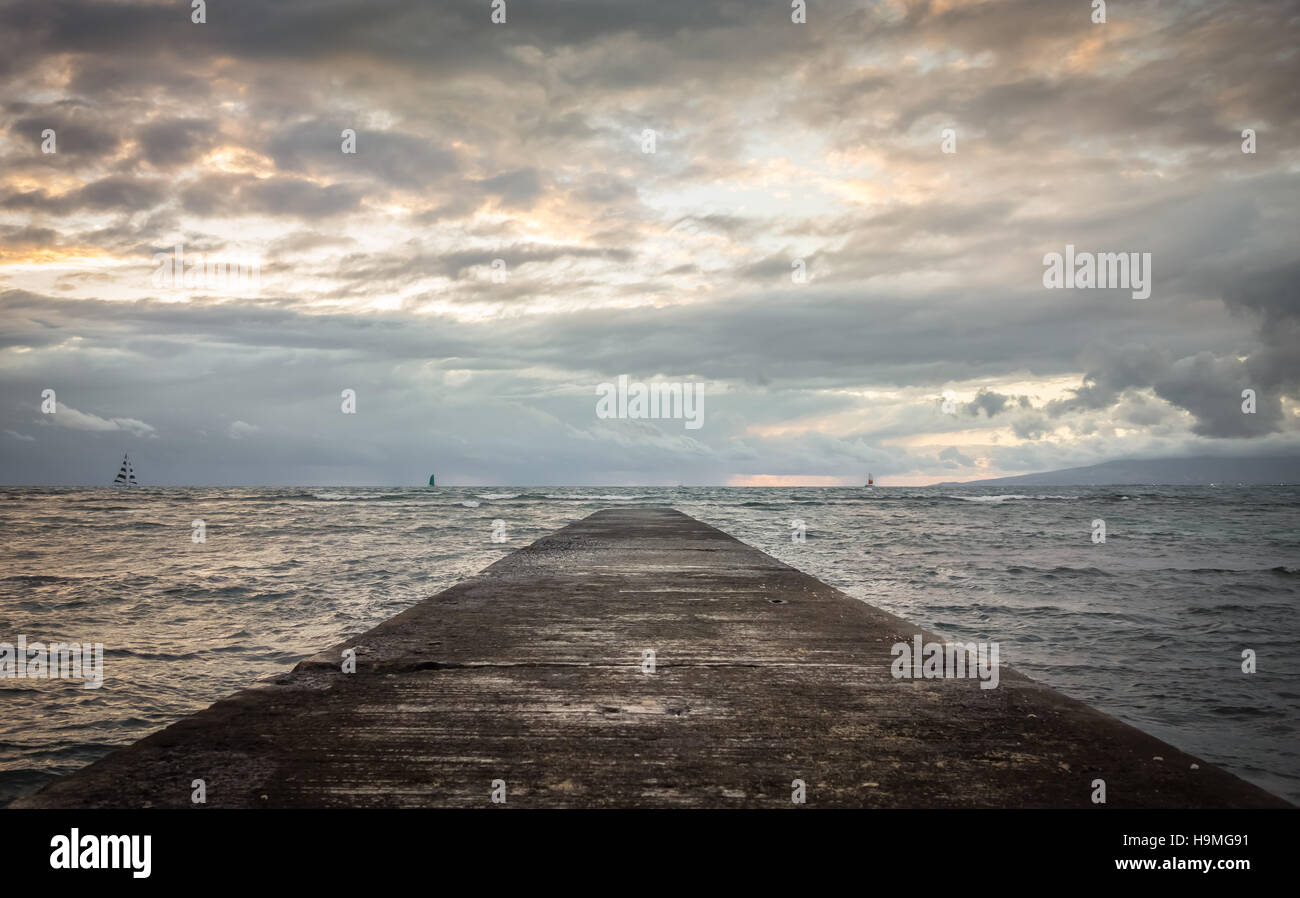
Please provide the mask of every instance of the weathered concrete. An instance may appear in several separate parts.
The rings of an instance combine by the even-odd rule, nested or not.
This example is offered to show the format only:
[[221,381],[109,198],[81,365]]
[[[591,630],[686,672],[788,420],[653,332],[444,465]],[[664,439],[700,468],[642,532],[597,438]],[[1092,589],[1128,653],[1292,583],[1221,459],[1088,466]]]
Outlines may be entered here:
[[[363,634],[299,664],[293,672],[225,699],[16,803],[22,807],[190,806],[191,780],[206,779],[208,806],[489,806],[493,779],[506,781],[508,806],[791,806],[792,779],[807,782],[807,806],[1089,806],[1094,778],[1106,780],[1108,806],[1191,807],[1287,806],[1283,800],[1004,667],[998,689],[980,690],[977,680],[900,680],[890,677],[891,646],[923,632],[672,509],[605,510],[558,531]],[[340,673],[342,650],[352,646],[359,654],[356,674]],[[642,673],[642,651],[656,652],[656,673]]]

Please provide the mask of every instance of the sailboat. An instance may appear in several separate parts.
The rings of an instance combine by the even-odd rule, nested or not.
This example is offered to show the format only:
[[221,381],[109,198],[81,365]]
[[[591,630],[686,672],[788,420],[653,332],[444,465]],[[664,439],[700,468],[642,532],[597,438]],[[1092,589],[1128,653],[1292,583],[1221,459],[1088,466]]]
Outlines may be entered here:
[[873,486],[874,482],[872,474],[869,472],[866,486]]
[[435,475],[431,474],[429,478],[428,485],[432,487],[436,486],[435,479]]
[[113,482],[113,486],[121,486],[134,487],[139,485],[134,473],[133,467],[129,459],[129,455],[124,453],[124,455],[119,472]]

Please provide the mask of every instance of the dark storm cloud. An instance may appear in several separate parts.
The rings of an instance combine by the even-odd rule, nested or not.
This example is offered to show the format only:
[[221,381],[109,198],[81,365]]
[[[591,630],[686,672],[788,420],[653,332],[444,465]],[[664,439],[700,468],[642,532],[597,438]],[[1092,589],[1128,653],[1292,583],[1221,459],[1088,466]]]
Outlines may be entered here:
[[[761,284],[775,284],[789,277],[795,264],[795,253],[788,251],[782,254],[770,256],[742,267],[738,272],[739,276]],[[806,273],[817,274],[816,255],[802,260],[806,267]]]
[[258,180],[241,186],[230,204],[226,206],[227,211],[246,214],[259,212],[274,215],[289,215],[307,218],[319,218],[356,209],[365,195],[364,191],[348,185],[332,184],[323,187],[311,181],[281,177]]
[[[1087,15],[1063,16],[1060,4],[1018,0],[1014,2],[954,4],[910,3],[902,19],[862,15],[862,37],[872,47],[911,41],[928,51],[986,58],[986,78],[979,69],[955,71],[945,67],[880,70],[850,82],[854,89],[834,88],[790,106],[789,112],[823,128],[841,122],[833,131],[844,144],[886,142],[935,117],[934,128],[953,125],[970,148],[992,146],[1006,151],[1058,148],[1085,133],[1138,158],[1163,145],[1200,153],[1229,164],[1241,128],[1247,124],[1267,130],[1280,144],[1293,145],[1300,132],[1300,105],[1295,102],[1294,86],[1300,64],[1292,50],[1296,22],[1284,2],[1158,4],[1151,2],[1125,3],[1123,21],[1113,18],[1110,26],[1092,26]],[[902,98],[891,116],[865,119],[854,114],[866,91]],[[1104,51],[1122,65],[1064,65],[1074,53],[1085,53],[1089,41],[1104,41]],[[1223,107],[1227,95],[1251,111],[1248,124],[1224,116]],[[1125,29],[1124,22],[1159,23],[1158,39],[1148,27]],[[1199,89],[1188,90],[1188,72],[1195,72]],[[1039,71],[1057,65],[1064,70]]]
[[[70,57],[71,78],[68,87],[73,95],[129,106],[147,103],[151,98],[165,97],[178,104],[202,103],[211,96],[212,88],[206,71],[193,66],[194,59],[192,55],[177,59],[166,44],[143,47],[137,43],[135,55],[87,54]],[[143,57],[150,57],[147,64],[142,64]]]
[[127,176],[111,176],[86,185],[76,190],[55,197],[42,190],[12,193],[0,200],[0,207],[6,209],[65,214],[81,211],[113,211],[130,213],[149,210],[165,201],[167,194],[166,185],[157,181]]
[[[784,292],[663,308],[601,309],[473,323],[423,316],[320,315],[303,312],[275,300],[194,305],[159,302],[64,302],[52,311],[52,320],[74,323],[86,347],[110,348],[124,333],[161,334],[230,345],[315,347],[322,351],[345,350],[393,359],[423,359],[453,343],[461,367],[488,370],[546,365],[594,376],[621,371],[655,371],[725,380],[740,372],[762,371],[767,379],[789,386],[845,387],[863,382],[939,386],[961,375],[1002,371],[1004,359],[1013,356],[1035,374],[1049,376],[1071,371],[1077,343],[1066,327],[1071,310],[1049,307],[1024,320],[1016,331],[955,332],[942,315],[946,296],[900,299],[823,293]],[[471,254],[462,258],[420,257],[398,261],[399,267],[451,273],[491,261]],[[0,309],[10,321],[41,312],[48,300],[14,290],[0,299]],[[521,247],[517,257],[550,261],[590,249]],[[361,281],[398,277],[399,271],[366,269],[358,257],[349,265]],[[1021,343],[1037,343],[1037,353],[1027,356]],[[1116,402],[1119,390],[1102,405]]]
[[180,198],[188,211],[202,215],[255,215],[292,216],[307,219],[319,219],[357,209],[367,194],[363,188],[346,184],[321,185],[311,180],[284,176],[263,178],[234,175],[212,175],[184,188]]
[[506,207],[529,208],[542,192],[540,177],[536,169],[528,168],[505,173],[479,181],[477,185],[483,192],[497,199]]
[[[1136,344],[1102,351],[1096,367],[1085,376],[1084,383],[1071,398],[1049,404],[1048,411],[1057,416],[1071,411],[1107,409],[1118,403],[1127,391],[1150,388],[1159,397],[1195,415],[1193,433],[1211,437],[1248,437],[1266,434],[1278,429],[1284,421],[1279,391],[1251,376],[1248,367],[1235,357],[1225,357],[1206,352],[1183,358],[1172,358],[1169,353]],[[1257,392],[1257,411],[1251,415],[1242,412],[1243,392],[1248,388]],[[1294,367],[1288,373],[1295,376]]]
[[1243,390],[1251,388],[1252,381],[1244,365],[1235,358],[1218,358],[1209,353],[1200,353],[1195,356],[1174,361],[1152,385],[1157,395],[1175,405],[1186,409],[1197,417],[1193,432],[1210,437],[1246,437],[1266,434],[1278,428],[1282,420],[1282,408],[1278,394],[1265,392],[1257,397],[1257,410],[1254,414],[1242,412]]
[[[325,171],[338,175],[368,175],[388,183],[412,189],[426,189],[431,182],[458,170],[459,164],[454,152],[431,141],[426,137],[394,131],[368,129],[342,115],[337,121],[314,120],[300,123],[286,129],[275,128],[266,150],[282,171],[309,174]],[[353,155],[341,152],[344,128],[351,128],[356,134],[356,151]]]
[[12,249],[28,249],[53,245],[58,239],[58,233],[52,229],[27,225],[23,226],[0,226],[0,247]]
[[1007,409],[1012,402],[1016,402],[1023,407],[1028,404],[1028,397],[1013,397],[985,389],[980,389],[974,399],[963,405],[963,410],[967,415],[976,416],[981,411],[990,418]]
[[1224,299],[1230,308],[1242,310],[1260,320],[1260,336],[1262,345],[1251,352],[1245,363],[1248,384],[1268,394],[1271,407],[1280,395],[1294,396],[1300,389],[1300,263],[1291,263],[1271,270],[1252,272],[1227,289]]
[[758,0],[733,0],[720,4],[670,0],[649,4],[604,3],[598,0],[543,4],[508,3],[508,24],[492,28],[490,3],[424,3],[419,0],[384,0],[359,4],[285,0],[270,5],[256,0],[226,0],[210,8],[206,25],[191,25],[189,6],[54,0],[48,3],[13,3],[0,10],[0,29],[27,36],[21,55],[29,59],[47,53],[105,53],[150,46],[191,58],[198,53],[250,59],[304,59],[356,53],[435,68],[488,69],[502,74],[521,70],[509,48],[522,45],[551,49],[588,43],[627,32],[651,41],[732,29],[787,25],[789,12]]
[[116,128],[101,114],[77,102],[64,102],[40,106],[24,103],[11,104],[7,112],[18,116],[9,121],[5,130],[10,138],[29,147],[28,159],[51,165],[58,161],[56,154],[42,153],[43,133],[47,129],[55,131],[56,153],[77,159],[99,159],[111,154],[117,149],[122,139]]
[[1012,431],[1018,438],[1026,440],[1038,440],[1050,433],[1053,425],[1045,415],[1035,414],[1018,416],[1011,423]]
[[[1049,405],[1052,414],[1078,409],[1103,409],[1114,405],[1126,391],[1149,387],[1161,398],[1195,415],[1194,433],[1214,437],[1254,437],[1281,429],[1286,423],[1281,397],[1294,396],[1300,386],[1300,280],[1300,264],[1290,263],[1273,268],[1251,271],[1238,266],[1216,272],[1215,280],[1231,282],[1220,288],[1225,305],[1253,323],[1257,330],[1257,341],[1243,360],[1235,354],[1216,354],[1204,351],[1181,357],[1150,346],[1093,347],[1091,368],[1073,398]],[[1256,411],[1252,414],[1242,413],[1243,390],[1253,390],[1256,395]]]
[[144,158],[154,167],[170,167],[193,161],[206,147],[210,146],[218,130],[216,123],[210,121],[189,119],[175,119],[152,123],[139,130],[138,137]]

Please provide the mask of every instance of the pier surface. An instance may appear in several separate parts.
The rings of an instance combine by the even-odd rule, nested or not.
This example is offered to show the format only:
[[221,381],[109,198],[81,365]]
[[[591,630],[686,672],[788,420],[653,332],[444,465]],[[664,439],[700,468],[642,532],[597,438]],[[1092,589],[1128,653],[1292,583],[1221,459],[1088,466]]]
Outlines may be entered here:
[[[806,807],[1092,807],[1093,780],[1104,779],[1108,807],[1286,807],[1288,802],[1002,666],[997,689],[980,689],[978,679],[894,679],[892,644],[940,638],[841,592],[674,509],[637,507],[602,511],[561,529],[368,631],[300,663],[293,671],[226,698],[15,803],[17,807],[191,807],[192,780],[204,779],[208,807],[492,806],[493,781],[504,781],[506,807],[792,807],[793,780],[806,783]],[[345,648],[356,649],[356,673],[340,671]],[[654,673],[645,672],[645,651],[654,651]]]

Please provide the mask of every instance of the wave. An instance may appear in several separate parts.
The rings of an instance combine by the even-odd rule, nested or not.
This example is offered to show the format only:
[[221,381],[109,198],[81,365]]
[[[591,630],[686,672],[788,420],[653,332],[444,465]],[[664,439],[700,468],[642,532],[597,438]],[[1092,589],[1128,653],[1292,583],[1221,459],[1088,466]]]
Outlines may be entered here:
[[[1019,494],[999,494],[995,495],[977,495],[973,496],[953,495],[946,496],[950,499],[986,504],[999,504],[1010,501],[1078,501],[1084,499],[1094,501],[1103,497],[1048,494],[1031,495]],[[1122,500],[1128,500],[1128,496],[1113,497]]]
[[1088,576],[1105,577],[1109,578],[1117,576],[1113,573],[1096,567],[1057,566],[1043,572],[1045,575],[1054,577]]
[[476,500],[463,500],[458,503],[462,506],[469,508],[477,508],[482,504]]
[[30,585],[40,585],[69,582],[74,582],[82,578],[69,577],[54,575],[16,575],[0,578],[0,582],[5,583],[22,583]]
[[276,498],[310,498],[322,501],[362,501],[369,502],[410,501],[428,497],[433,494],[422,489],[413,489],[407,492],[399,493],[343,493],[330,491],[320,492],[312,492]]
[[575,501],[592,501],[596,500],[605,501],[629,501],[652,498],[654,498],[645,494],[625,495],[606,494],[594,495],[571,495],[545,494],[544,498],[553,499]]
[[[333,502],[345,501],[364,502],[394,502],[412,504],[445,504],[448,494],[422,488],[415,488],[401,493],[358,493],[327,491],[296,494],[287,497],[283,496],[275,498],[308,498],[320,501]],[[474,495],[480,500],[500,500],[521,498],[530,499],[543,498],[537,494],[513,493],[483,493]],[[588,497],[545,496],[545,498],[565,498],[584,499]]]

